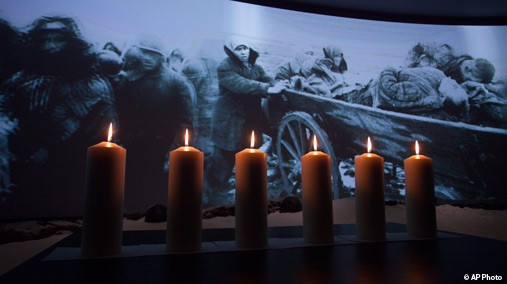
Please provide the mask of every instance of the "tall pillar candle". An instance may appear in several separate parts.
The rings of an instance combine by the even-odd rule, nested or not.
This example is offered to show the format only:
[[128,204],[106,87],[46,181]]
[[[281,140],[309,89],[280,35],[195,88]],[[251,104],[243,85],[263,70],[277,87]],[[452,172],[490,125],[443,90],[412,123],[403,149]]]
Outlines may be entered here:
[[235,239],[237,247],[242,248],[263,248],[267,247],[267,155],[262,151],[254,148],[254,134],[252,131],[252,138],[251,147],[235,154],[236,168],[235,221]]
[[384,160],[381,156],[371,153],[371,141],[368,136],[368,152],[355,157],[355,188],[356,210],[356,221],[357,239],[362,240],[377,241],[386,239],[385,220],[384,182]]
[[317,143],[315,135],[313,140],[314,150],[303,156],[301,160],[302,168],[302,195],[303,217],[303,234],[305,242],[321,244],[334,242],[333,225],[332,199],[331,160],[329,155],[317,150]]
[[415,150],[416,154],[404,160],[405,177],[406,193],[405,191],[406,206],[407,228],[408,234],[415,237],[424,238],[436,238],[436,225],[435,196],[433,170],[433,162],[431,158],[419,154],[419,146],[416,140]]
[[85,208],[83,222],[81,250],[82,255],[99,257],[119,254],[121,251],[122,241],[123,219],[124,190],[125,174],[126,150],[118,145],[111,142],[112,134],[112,126],[110,124],[108,142],[102,142],[88,148],[87,153],[85,200]]
[[188,129],[185,136],[185,146],[179,148],[170,152],[168,194],[167,217],[166,246],[168,251],[179,252],[189,252],[201,250],[202,238],[202,201],[203,179],[203,166],[204,154],[196,148],[188,146]]

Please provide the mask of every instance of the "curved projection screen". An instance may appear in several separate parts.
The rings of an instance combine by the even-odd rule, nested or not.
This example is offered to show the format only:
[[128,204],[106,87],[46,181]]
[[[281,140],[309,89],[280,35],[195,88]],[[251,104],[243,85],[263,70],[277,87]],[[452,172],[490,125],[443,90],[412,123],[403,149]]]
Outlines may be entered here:
[[235,183],[234,154],[250,146],[250,131],[255,130],[255,146],[268,154],[268,199],[301,196],[301,156],[311,150],[311,138],[316,134],[319,149],[332,156],[333,198],[354,196],[354,157],[365,152],[367,137],[372,139],[373,152],[385,158],[385,198],[403,202],[405,191],[403,160],[414,154],[414,142],[418,141],[422,154],[433,159],[436,197],[442,201],[493,202],[506,199],[507,146],[507,60],[503,52],[507,42],[507,27],[415,24],[352,19],[273,8],[231,1],[61,1],[16,0],[0,2],[1,34],[1,120],[0,217],[7,218],[81,216],[85,198],[86,148],[105,140],[110,121],[115,129],[113,141],[127,149],[125,189],[125,213],[143,212],[150,206],[167,203],[168,152],[182,145],[185,128],[190,129],[190,144],[205,153],[203,202],[205,206],[234,204]]

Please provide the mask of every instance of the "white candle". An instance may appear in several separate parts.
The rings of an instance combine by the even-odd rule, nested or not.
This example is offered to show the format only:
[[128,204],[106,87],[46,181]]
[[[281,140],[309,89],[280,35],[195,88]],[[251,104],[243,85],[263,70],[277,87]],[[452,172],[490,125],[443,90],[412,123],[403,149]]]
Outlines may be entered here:
[[355,157],[355,188],[356,210],[356,220],[357,238],[360,240],[369,240],[373,241],[386,239],[385,222],[384,180],[384,160],[381,156],[371,153],[371,141],[368,136],[368,152]]
[[435,200],[434,182],[433,173],[433,162],[431,158],[419,154],[419,145],[417,141],[415,143],[415,150],[416,154],[404,160],[406,192],[405,194],[406,202],[407,232],[414,237],[427,238],[436,238],[436,223]]
[[304,240],[309,243],[334,243],[333,224],[332,199],[331,160],[329,155],[317,150],[317,140],[315,135],[313,140],[314,150],[308,153],[302,157],[302,194],[303,216],[303,232]]
[[102,142],[88,148],[87,155],[85,208],[83,222],[81,253],[86,256],[107,256],[121,253],[122,239],[124,190],[126,150],[116,144],[111,142],[112,134],[112,123],[109,129],[108,142]]
[[188,130],[186,130],[185,139],[185,146],[179,148],[170,152],[168,195],[167,218],[166,245],[168,251],[183,252],[197,251],[201,249],[202,237],[202,199],[203,177],[203,166],[204,154],[195,148],[188,146]]
[[254,133],[252,130],[252,135],[251,148],[248,148],[236,154],[235,158],[236,164],[236,175],[235,216],[235,237],[236,245],[241,248],[263,248],[267,247],[267,157],[264,152],[254,148]]

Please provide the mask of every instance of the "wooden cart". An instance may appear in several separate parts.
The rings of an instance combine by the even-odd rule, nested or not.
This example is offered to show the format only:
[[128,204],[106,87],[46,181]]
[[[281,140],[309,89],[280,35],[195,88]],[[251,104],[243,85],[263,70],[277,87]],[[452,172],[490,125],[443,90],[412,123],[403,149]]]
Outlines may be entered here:
[[332,161],[333,195],[337,198],[350,195],[350,190],[344,189],[339,169],[340,162],[366,152],[366,137],[370,136],[373,142],[373,152],[383,156],[385,161],[402,167],[404,159],[414,154],[414,141],[418,140],[421,145],[422,153],[434,159],[435,180],[437,188],[450,188],[459,193],[459,199],[470,200],[507,199],[507,129],[485,127],[458,122],[445,121],[421,116],[395,112],[304,93],[288,90],[277,96],[271,97],[267,102],[264,109],[271,123],[272,135],[275,139],[275,149],[286,192],[296,193],[300,191],[301,173],[300,157],[310,151],[311,137],[315,134],[323,151],[331,155]]

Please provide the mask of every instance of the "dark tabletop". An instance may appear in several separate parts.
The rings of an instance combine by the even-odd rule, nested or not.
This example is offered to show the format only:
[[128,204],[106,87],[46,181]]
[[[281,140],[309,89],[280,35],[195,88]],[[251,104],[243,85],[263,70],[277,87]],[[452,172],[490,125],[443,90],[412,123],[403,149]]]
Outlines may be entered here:
[[[21,265],[0,277],[0,283],[456,283],[479,282],[464,279],[466,273],[470,278],[474,274],[507,277],[507,242],[477,237],[458,235],[430,240],[413,240],[298,247],[285,249],[250,250],[187,254],[154,255],[118,258],[86,259],[47,261],[41,260],[58,247],[79,247],[81,238],[80,233],[74,233]],[[124,231],[123,245],[156,244],[165,244],[165,231]],[[234,229],[204,229],[203,234],[203,242],[234,241]],[[302,234],[302,226],[293,227],[269,227],[269,238],[300,238]],[[334,225],[335,235],[355,235],[355,225]],[[405,232],[405,225],[386,223],[387,233]]]

